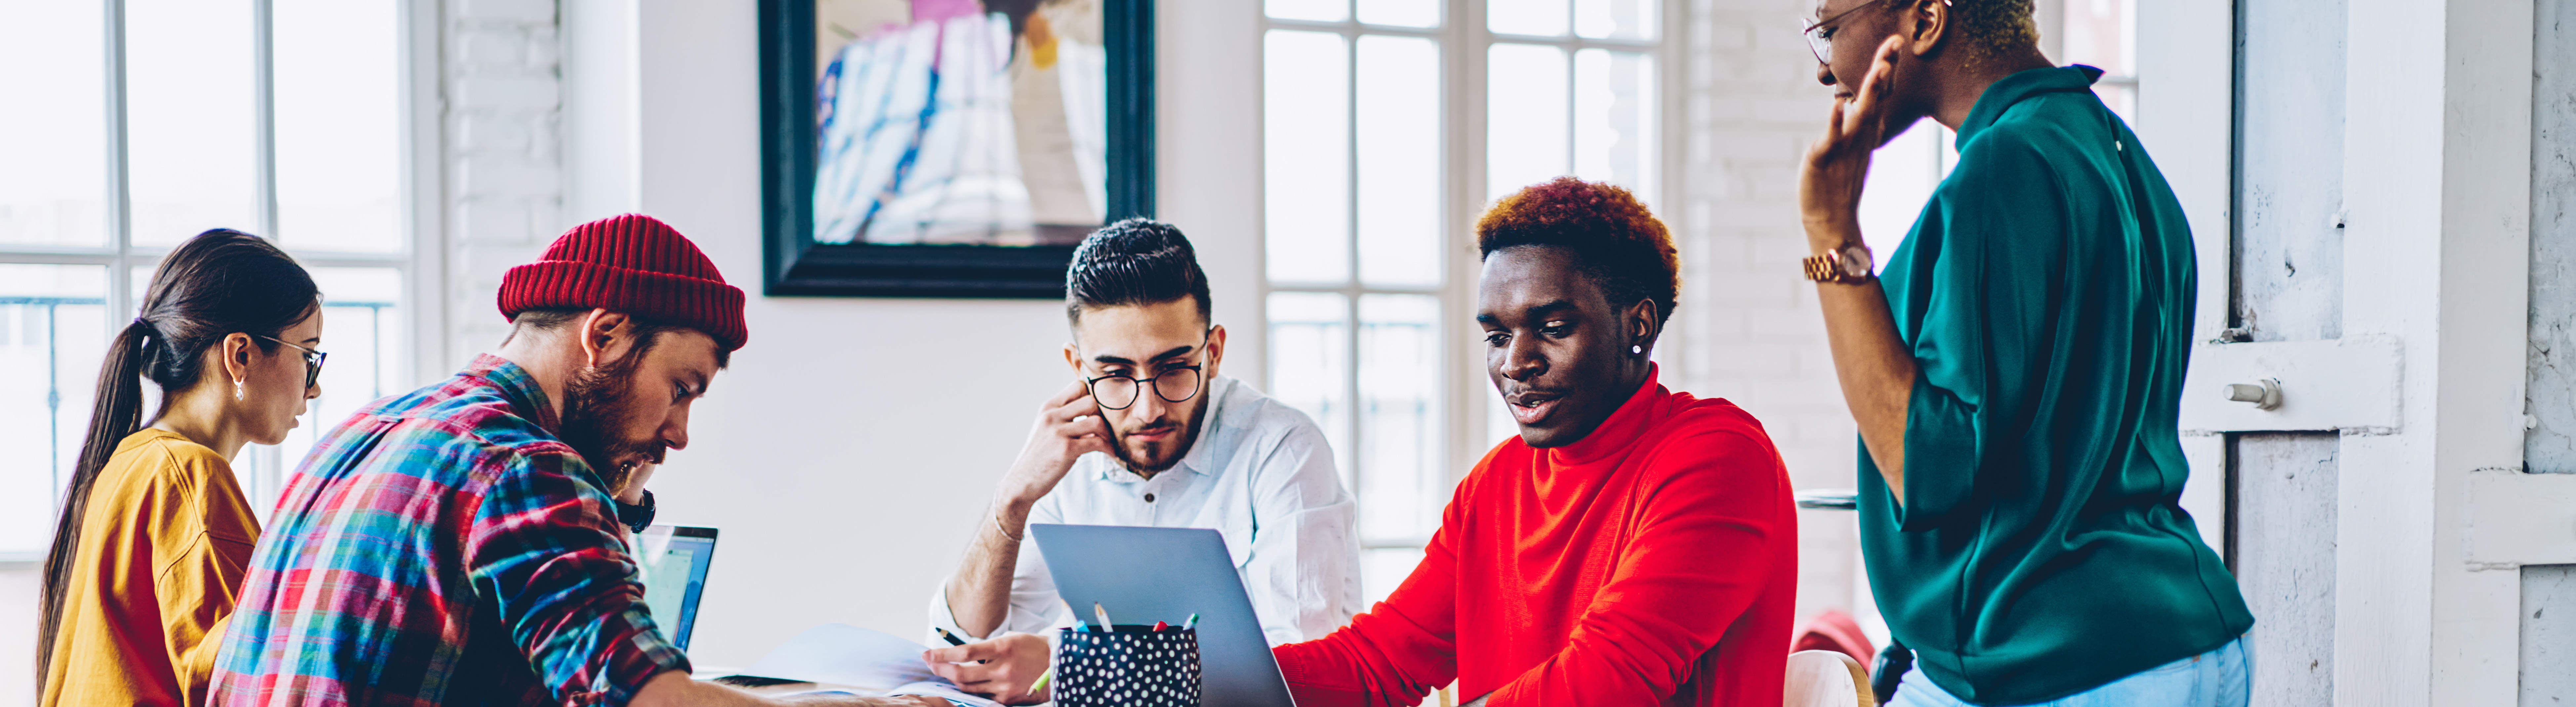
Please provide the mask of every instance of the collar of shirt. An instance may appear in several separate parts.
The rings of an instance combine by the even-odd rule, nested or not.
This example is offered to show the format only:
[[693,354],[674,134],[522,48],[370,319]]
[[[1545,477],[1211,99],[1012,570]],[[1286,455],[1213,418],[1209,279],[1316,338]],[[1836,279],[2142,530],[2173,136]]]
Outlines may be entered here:
[[[1213,476],[1220,470],[1214,466],[1211,449],[1218,446],[1212,439],[1221,427],[1220,416],[1225,410],[1225,401],[1234,388],[1233,379],[1222,376],[1210,376],[1208,386],[1200,394],[1208,397],[1208,406],[1197,424],[1190,448],[1170,471],[1183,470],[1202,476]],[[1113,455],[1098,455],[1106,458],[1104,463],[1100,464],[1096,475],[1101,480],[1122,483],[1138,483],[1151,481],[1131,471]]]
[[1607,418],[1583,438],[1567,445],[1545,450],[1552,463],[1562,465],[1581,465],[1626,452],[1659,417],[1656,408],[1661,388],[1659,384],[1659,365],[1650,364],[1649,372],[1637,389]]
[[525,417],[534,421],[542,428],[551,432],[559,429],[558,415],[545,391],[525,369],[506,359],[488,353],[477,355],[459,375],[485,381],[501,393],[507,402]]
[[2078,64],[2069,66],[2025,70],[1998,80],[1986,88],[1958,128],[1954,146],[1963,150],[1971,139],[2001,118],[2006,110],[2023,99],[2043,93],[2088,90],[2103,73],[2101,69]]

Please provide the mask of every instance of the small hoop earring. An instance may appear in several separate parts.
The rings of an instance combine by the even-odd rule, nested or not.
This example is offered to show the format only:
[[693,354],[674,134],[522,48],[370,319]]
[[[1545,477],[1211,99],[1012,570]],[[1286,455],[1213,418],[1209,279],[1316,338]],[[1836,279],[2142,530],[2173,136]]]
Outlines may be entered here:
[[244,401],[245,395],[243,381],[239,379],[233,381],[235,397],[236,401]]
[[1632,345],[1631,349],[1633,354],[1643,354],[1642,345]]

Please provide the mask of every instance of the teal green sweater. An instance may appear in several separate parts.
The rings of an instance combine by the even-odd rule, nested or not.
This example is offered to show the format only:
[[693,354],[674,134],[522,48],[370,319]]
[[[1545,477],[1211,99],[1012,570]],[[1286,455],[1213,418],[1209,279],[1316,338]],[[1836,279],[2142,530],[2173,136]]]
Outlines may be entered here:
[[1917,652],[1917,667],[1957,698],[2001,706],[2056,699],[2225,645],[2254,622],[2231,575],[2177,503],[2188,473],[2178,440],[2177,413],[2194,313],[2195,260],[2189,227],[2174,195],[2130,131],[2089,90],[2100,71],[2081,66],[2022,71],[1990,85],[1958,128],[1959,165],[1939,186],[1903,245],[1887,261],[1882,279],[1900,335],[1919,365],[1904,432],[1906,497],[1899,506],[1864,449],[1860,466],[1862,544],[1872,588],[1896,639]]

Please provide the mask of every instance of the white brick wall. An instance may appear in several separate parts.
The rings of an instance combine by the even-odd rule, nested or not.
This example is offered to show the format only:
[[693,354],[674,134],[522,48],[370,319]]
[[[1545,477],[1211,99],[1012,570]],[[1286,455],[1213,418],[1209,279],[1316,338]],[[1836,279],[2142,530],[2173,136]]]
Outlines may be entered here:
[[[1684,301],[1677,310],[1686,388],[1702,395],[1729,398],[1761,419],[1779,447],[1798,488],[1854,486],[1856,436],[1835,379],[1812,286],[1799,278],[1797,261],[1808,254],[1796,209],[1796,174],[1806,146],[1820,131],[1831,97],[1814,79],[1813,57],[1788,22],[1813,10],[1812,0],[1692,0],[1681,35],[1688,43],[1684,62],[1686,127],[1683,209],[1678,225],[1685,270]],[[1837,511],[1801,511],[1800,619],[1827,609],[1854,611],[1857,548],[1852,513]]]
[[510,266],[531,262],[563,228],[565,188],[559,140],[562,86],[557,4],[549,0],[459,0],[444,4],[442,91],[447,106],[442,121],[446,154],[445,244],[448,272],[448,360],[427,368],[434,373],[459,367],[475,353],[495,345],[507,330],[495,307],[500,278]]

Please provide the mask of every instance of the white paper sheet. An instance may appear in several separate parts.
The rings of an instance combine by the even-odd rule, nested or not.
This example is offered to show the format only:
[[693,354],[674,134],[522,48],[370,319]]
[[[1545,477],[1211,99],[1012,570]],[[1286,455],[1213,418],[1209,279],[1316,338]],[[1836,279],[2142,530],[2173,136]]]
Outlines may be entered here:
[[941,697],[976,707],[1000,707],[999,703],[967,694],[931,670],[921,657],[924,645],[877,631],[841,624],[822,624],[796,636],[741,673],[745,675],[845,686],[873,695],[919,695]]

